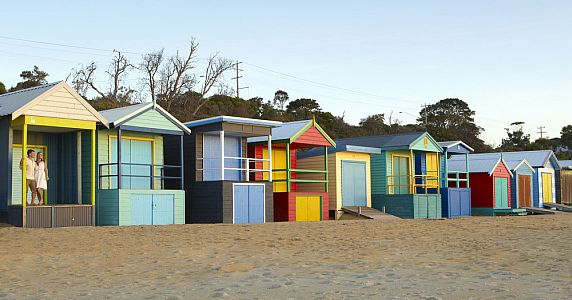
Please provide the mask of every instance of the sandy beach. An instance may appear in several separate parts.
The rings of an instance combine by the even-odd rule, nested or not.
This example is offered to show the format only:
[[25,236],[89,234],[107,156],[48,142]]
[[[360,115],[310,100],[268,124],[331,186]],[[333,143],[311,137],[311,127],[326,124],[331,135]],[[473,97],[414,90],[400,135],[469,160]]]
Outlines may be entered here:
[[97,227],[44,229],[0,228],[0,298],[152,298],[165,299],[218,297],[231,299],[274,298],[320,298],[333,299],[358,297],[450,299],[473,298],[565,299],[572,297],[572,214],[559,213],[555,215],[518,217],[479,217],[444,220],[403,220],[387,223],[376,221],[331,221],[316,223],[272,223],[246,226],[230,225],[184,225],[152,227]]

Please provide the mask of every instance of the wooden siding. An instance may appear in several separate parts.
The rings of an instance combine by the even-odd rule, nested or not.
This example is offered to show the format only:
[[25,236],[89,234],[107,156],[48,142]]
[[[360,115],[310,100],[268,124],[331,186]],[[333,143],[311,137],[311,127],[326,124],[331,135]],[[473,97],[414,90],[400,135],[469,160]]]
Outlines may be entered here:
[[437,144],[433,142],[428,133],[426,133],[414,143],[410,146],[410,149],[415,150],[422,151],[437,152],[441,152]]
[[294,141],[295,143],[308,145],[323,146],[331,146],[330,142],[324,137],[324,135],[313,126],[309,128],[301,135]]
[[[337,174],[342,174],[337,171],[336,162],[336,157],[338,153],[328,154],[328,185],[329,207],[331,210],[337,209],[337,184],[336,180]],[[303,169],[324,170],[324,155],[302,158],[297,159],[298,168]],[[324,190],[324,183],[303,183],[298,185],[297,192],[314,192],[318,191],[320,192]],[[299,179],[313,179],[320,180],[324,179],[324,175],[319,173],[308,173],[304,174],[299,174]]]
[[[81,178],[82,200],[82,204],[91,204],[91,184],[92,186],[91,175],[91,132],[87,131],[83,131],[81,134]],[[96,181],[97,183],[98,168],[96,167]],[[98,165],[96,154],[96,166]]]
[[397,216],[401,218],[441,218],[442,214],[441,195],[437,194],[418,195],[406,194],[396,195],[373,195],[372,200],[372,207],[389,214]]
[[[233,185],[234,181],[199,181],[193,182],[190,186],[190,190],[186,190],[187,219],[186,223],[222,223],[233,224]],[[265,185],[265,218],[266,222],[270,222],[274,221],[274,203],[271,183],[255,183]]]
[[154,109],[150,109],[126,122],[122,125],[156,129],[178,131],[183,131],[170,120]]
[[0,173],[0,211],[6,211],[9,203],[11,202],[12,190],[12,150],[13,152],[12,145],[13,137],[9,115],[8,116],[0,118],[0,169],[2,173]]
[[94,121],[98,122],[98,119],[79,101],[68,91],[62,86],[52,92],[37,104],[29,108],[25,113],[27,115],[51,117],[66,119]]
[[384,151],[380,154],[375,154],[371,156],[371,193],[379,195],[387,194],[387,153],[388,152]]
[[493,191],[494,187],[493,183],[494,179],[487,173],[470,173],[471,190],[471,194],[472,208],[481,207],[494,207],[494,193]]
[[140,195],[174,195],[174,224],[185,224],[185,198],[184,191],[180,190],[141,190],[119,189],[104,189],[102,190],[98,190],[98,201],[96,202],[97,220],[97,225],[117,225],[121,226],[132,225],[131,207],[131,195],[135,194]]

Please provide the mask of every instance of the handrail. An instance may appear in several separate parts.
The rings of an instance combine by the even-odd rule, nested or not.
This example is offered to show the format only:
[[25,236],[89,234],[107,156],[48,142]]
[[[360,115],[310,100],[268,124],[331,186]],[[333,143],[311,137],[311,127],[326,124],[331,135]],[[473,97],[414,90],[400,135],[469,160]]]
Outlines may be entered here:
[[[147,175],[131,174],[131,172],[125,173],[121,170],[121,177],[130,178],[149,178],[149,185],[151,190],[155,190],[155,181],[158,180],[160,181],[161,189],[163,189],[164,184],[164,180],[172,180],[176,179],[181,180],[183,175],[182,173],[183,169],[183,166],[171,165],[145,164],[140,163],[121,163],[122,167],[125,166],[140,166],[147,167],[149,174]],[[98,165],[99,176],[99,189],[103,189],[103,178],[119,178],[119,163],[115,162],[113,163],[102,163]],[[170,169],[179,169],[179,176],[167,176],[163,175],[165,169]],[[158,168],[161,175],[155,175],[157,167]],[[112,175],[112,169],[109,167],[113,167],[114,165],[116,168]],[[109,187],[107,189],[111,188],[111,183],[109,180],[107,183]],[[182,190],[183,184],[181,181],[180,187]],[[107,170],[104,172],[103,168],[107,167]]]

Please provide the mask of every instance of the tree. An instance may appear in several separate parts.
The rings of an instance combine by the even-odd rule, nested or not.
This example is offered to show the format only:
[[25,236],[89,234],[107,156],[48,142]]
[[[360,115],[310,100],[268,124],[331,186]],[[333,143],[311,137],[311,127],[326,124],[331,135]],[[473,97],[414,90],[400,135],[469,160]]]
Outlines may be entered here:
[[0,83],[0,94],[3,94],[7,92],[5,86],[1,81]]
[[530,149],[530,134],[525,134],[522,126],[525,122],[514,122],[510,124],[513,128],[504,128],[507,133],[507,138],[502,140],[501,147],[500,145],[500,150],[507,151],[522,151]]
[[375,114],[367,117],[361,120],[359,124],[363,130],[365,135],[374,135],[385,134],[389,132],[390,127],[385,122],[385,114]]
[[[471,110],[466,102],[457,98],[447,98],[441,100],[434,104],[428,105],[419,112],[420,117],[417,120],[419,125],[424,125],[429,133],[438,141],[457,140],[461,140],[474,148],[476,152],[483,152],[490,151],[491,147],[487,145],[479,137],[484,129],[476,125],[474,118],[475,111]],[[415,129],[418,127],[410,125],[409,129]],[[427,119],[427,124],[424,123]]]
[[111,107],[123,106],[133,103],[133,96],[135,90],[125,85],[125,80],[129,72],[135,68],[120,51],[114,51],[115,55],[108,67],[107,74],[110,84],[107,93],[95,84],[97,66],[94,61],[85,66],[81,66],[77,69],[73,69],[68,79],[71,77],[71,85],[85,98],[89,89],[93,90],[101,100],[111,102]]
[[321,108],[317,101],[313,99],[305,98],[301,98],[293,101],[288,104],[286,108],[286,112],[292,116],[296,120],[305,119],[309,119],[315,116],[321,112]]
[[566,147],[569,149],[567,150],[572,150],[572,125],[567,125],[562,128],[560,133],[561,135],[560,141],[561,145]]
[[282,90],[279,90],[275,92],[275,93],[273,101],[273,106],[280,109],[280,110],[284,110],[284,105],[289,101],[289,97],[288,93]]
[[49,75],[47,72],[40,70],[38,66],[34,66],[33,70],[26,70],[21,72],[20,77],[24,80],[17,83],[16,86],[11,88],[10,92],[24,89],[41,85],[48,83],[46,79]]

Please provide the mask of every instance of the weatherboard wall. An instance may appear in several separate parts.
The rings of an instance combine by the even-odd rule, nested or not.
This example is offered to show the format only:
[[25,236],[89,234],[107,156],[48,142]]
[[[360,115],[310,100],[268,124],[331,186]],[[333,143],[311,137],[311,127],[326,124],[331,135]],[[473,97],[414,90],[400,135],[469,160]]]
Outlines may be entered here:
[[126,126],[131,126],[143,128],[147,128],[167,130],[176,131],[182,131],[182,130],[158,111],[154,109],[150,109],[122,124]]

